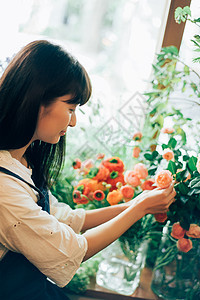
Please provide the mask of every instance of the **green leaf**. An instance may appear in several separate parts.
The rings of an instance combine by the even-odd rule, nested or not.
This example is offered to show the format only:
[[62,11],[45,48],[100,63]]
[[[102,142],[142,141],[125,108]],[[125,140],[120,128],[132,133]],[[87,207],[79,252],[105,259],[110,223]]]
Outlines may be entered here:
[[193,156],[189,159],[188,164],[189,168],[192,172],[193,171],[197,170],[196,166],[197,162],[197,158]]
[[[194,37],[197,41],[198,42],[200,43],[200,35],[194,35]],[[199,19],[200,19],[200,18],[199,17]]]
[[188,171],[186,170],[182,171],[181,171],[177,173],[176,177],[176,181],[180,182],[181,181],[185,179],[185,173]]
[[92,178],[96,176],[99,171],[100,170],[96,167],[92,167],[94,168],[91,168],[87,176],[89,177],[87,178]]
[[171,148],[174,149],[177,143],[176,139],[172,138],[171,137],[168,143],[168,146],[171,150]]
[[144,156],[146,160],[152,161],[153,159],[152,155],[148,153],[145,153]]
[[190,74],[190,70],[188,66],[186,64],[184,67],[184,71],[185,75],[189,75]]
[[177,186],[179,190],[179,192],[183,195],[187,195],[187,194],[189,191],[189,189],[184,182],[182,182],[177,185]]
[[197,85],[196,84],[192,82],[190,85],[194,92],[197,90]]
[[177,7],[175,10],[174,17],[175,15],[175,20],[179,19],[180,15],[182,15],[183,9],[181,7]]
[[187,82],[186,80],[183,81],[182,92],[185,92],[186,88]]
[[187,155],[183,155],[183,161],[187,161],[189,158],[189,156]]
[[198,19],[194,19],[194,21],[195,23],[200,22],[200,18],[196,18]]
[[[177,47],[173,46],[170,46],[162,48],[162,52],[164,52],[166,54],[170,53],[171,54],[177,56],[178,56],[179,53]],[[181,9],[182,11],[182,8]]]
[[180,221],[180,225],[183,229],[188,230],[189,230],[190,226],[190,224],[189,220],[185,219],[187,218],[182,218]]
[[176,175],[176,170],[177,170],[175,162],[171,161],[169,161],[167,169],[174,175],[175,173]]
[[185,6],[183,9],[183,13],[186,15],[192,16],[191,15],[191,10],[189,6]]
[[152,152],[152,156],[154,160],[158,155],[159,154],[158,151],[156,151],[156,150]]
[[151,166],[148,170],[148,174],[153,176],[154,174],[155,176],[155,172],[157,171],[157,166]]
[[[200,63],[200,57],[193,59],[193,62],[196,63],[196,62]],[[198,97],[200,97],[199,95]]]
[[167,146],[169,145],[164,144],[162,144],[162,148],[163,150],[169,147]]

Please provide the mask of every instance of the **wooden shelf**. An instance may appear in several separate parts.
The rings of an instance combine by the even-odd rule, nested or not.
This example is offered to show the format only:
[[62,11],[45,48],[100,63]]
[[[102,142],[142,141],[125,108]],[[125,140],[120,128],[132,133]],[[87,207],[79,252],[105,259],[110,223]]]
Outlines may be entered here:
[[82,295],[68,294],[68,297],[72,300],[89,300],[95,299],[102,300],[155,300],[162,299],[155,295],[151,289],[152,271],[151,269],[145,268],[144,268],[141,273],[140,283],[138,287],[132,295],[128,296],[118,294],[106,289],[101,287],[96,284],[95,280],[91,282],[91,283],[88,290]]

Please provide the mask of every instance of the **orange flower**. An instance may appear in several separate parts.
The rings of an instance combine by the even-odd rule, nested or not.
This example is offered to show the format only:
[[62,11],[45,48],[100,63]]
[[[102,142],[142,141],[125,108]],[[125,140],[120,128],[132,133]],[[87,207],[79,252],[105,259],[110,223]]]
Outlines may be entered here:
[[81,180],[80,180],[76,188],[79,186],[83,185],[88,187],[91,192],[93,192],[99,189],[103,191],[107,190],[106,189],[106,187],[101,183],[103,182],[97,182],[99,181],[88,178],[85,178]]
[[134,195],[134,190],[131,186],[125,185],[126,186],[122,186],[120,190],[120,191],[122,194],[124,198],[128,200],[128,199],[132,199]]
[[136,175],[134,171],[127,171],[125,172],[125,176],[124,178],[126,183],[134,187],[139,186],[141,182],[139,177]]
[[96,176],[93,177],[93,180],[102,181],[106,181],[107,177],[108,179],[109,173],[110,173],[108,169],[102,166],[100,167],[99,168],[97,173]]
[[179,222],[175,223],[174,223],[172,227],[172,229],[171,236],[176,239],[178,239],[183,238],[186,232],[186,230],[181,227]]
[[177,246],[178,250],[186,253],[192,249],[193,245],[192,246],[192,241],[190,239],[182,238],[177,241]]
[[141,179],[145,179],[148,175],[148,171],[145,165],[141,163],[139,163],[134,166],[134,171],[137,176]]
[[169,170],[164,170],[160,172],[156,175],[155,180],[157,186],[161,188],[165,188],[169,187],[173,179],[172,174]]
[[166,149],[165,149],[163,154],[162,157],[167,160],[170,161],[168,160],[173,160],[174,158],[174,152],[168,148]]
[[73,161],[72,165],[74,169],[79,169],[81,166],[81,160],[77,158]]
[[103,153],[99,153],[96,158],[98,160],[100,160],[104,158],[105,156],[105,154]]
[[86,195],[80,194],[82,193],[78,190],[74,190],[73,195],[73,201],[77,204],[87,204],[89,201],[88,197]]
[[78,190],[74,190],[73,195],[73,199],[76,200],[77,199],[81,199],[81,192]]
[[123,186],[125,184],[124,179],[124,175],[121,173],[115,172],[117,171],[112,171],[108,177],[106,181],[108,183],[106,184],[111,184],[112,188],[111,186],[110,192],[111,191],[115,189],[117,189],[117,188],[116,184],[119,182],[121,182]]
[[162,128],[161,132],[164,133],[170,134],[174,132],[174,128],[167,127],[169,128],[165,127],[167,128]]
[[113,190],[113,191],[108,193],[107,197],[107,201],[108,201],[110,205],[114,205],[119,203],[123,198],[122,193],[118,190]]
[[155,180],[153,179],[149,179],[145,181],[144,181],[141,186],[142,190],[152,190],[156,188],[157,187],[152,185],[155,184]]
[[110,158],[105,160],[101,162],[101,166],[102,165],[108,169],[109,169],[110,172],[114,171],[118,171],[116,172],[122,173],[124,170],[124,166],[123,162],[120,158],[116,157],[112,157]]
[[77,199],[73,201],[77,204],[87,204],[89,201],[88,197],[84,195],[83,196],[82,194],[81,199]]
[[162,223],[166,221],[167,219],[167,214],[165,213],[157,213],[159,214],[154,214],[154,216],[157,222]]
[[196,163],[197,170],[200,174],[200,157],[198,155],[197,165]]
[[104,195],[103,191],[99,190],[96,190],[93,194],[93,198],[98,201],[102,201],[105,197],[105,193]]
[[138,132],[133,135],[133,140],[136,141],[141,141],[142,137],[142,133],[140,132]]
[[136,145],[133,149],[133,154],[132,154],[134,158],[138,158],[141,151],[141,149],[137,146]]
[[190,224],[190,226],[189,231],[186,231],[186,235],[189,237],[196,238],[200,238],[200,227],[196,224]]

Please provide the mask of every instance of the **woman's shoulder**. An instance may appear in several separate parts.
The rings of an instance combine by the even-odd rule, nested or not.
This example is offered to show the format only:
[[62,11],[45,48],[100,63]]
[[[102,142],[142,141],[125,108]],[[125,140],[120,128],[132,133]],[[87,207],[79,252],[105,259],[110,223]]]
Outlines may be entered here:
[[[0,167],[4,167],[3,168],[8,170],[21,177],[30,183],[32,183],[31,177],[32,173],[32,170],[26,167],[20,163],[17,159],[13,158],[9,152],[10,151],[0,150]],[[0,168],[0,175],[2,179],[2,177],[6,177],[8,176],[4,170]],[[7,176],[5,176],[6,174]]]
[[2,202],[4,198],[10,197],[14,197],[22,194],[28,196],[30,196],[35,200],[33,201],[37,201],[37,192],[34,191],[29,185],[18,178],[15,177],[6,173],[4,169],[8,170],[22,178],[26,181],[31,184],[34,184],[31,178],[31,176],[32,172],[16,160],[12,158],[8,151],[0,151],[0,166],[2,169],[0,168],[0,194],[1,198],[0,202]]

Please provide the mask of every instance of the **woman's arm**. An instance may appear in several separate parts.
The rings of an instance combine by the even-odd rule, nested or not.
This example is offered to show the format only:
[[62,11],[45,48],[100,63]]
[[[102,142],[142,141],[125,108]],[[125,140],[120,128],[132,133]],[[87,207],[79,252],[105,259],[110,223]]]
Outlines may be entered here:
[[140,219],[145,215],[149,213],[153,214],[167,212],[169,205],[173,202],[176,193],[172,185],[165,190],[156,188],[157,189],[140,194],[131,204],[128,208],[124,210],[116,216],[108,221],[94,228],[90,229],[83,234],[87,241],[88,245],[88,249],[84,258],[86,260],[95,254],[100,251],[118,238],[136,222]]
[[91,228],[93,228],[99,225],[108,221],[116,216],[130,206],[126,203],[121,203],[123,204],[114,205],[97,209],[90,210],[86,210],[85,220],[82,228],[81,231],[83,231],[83,232]]

